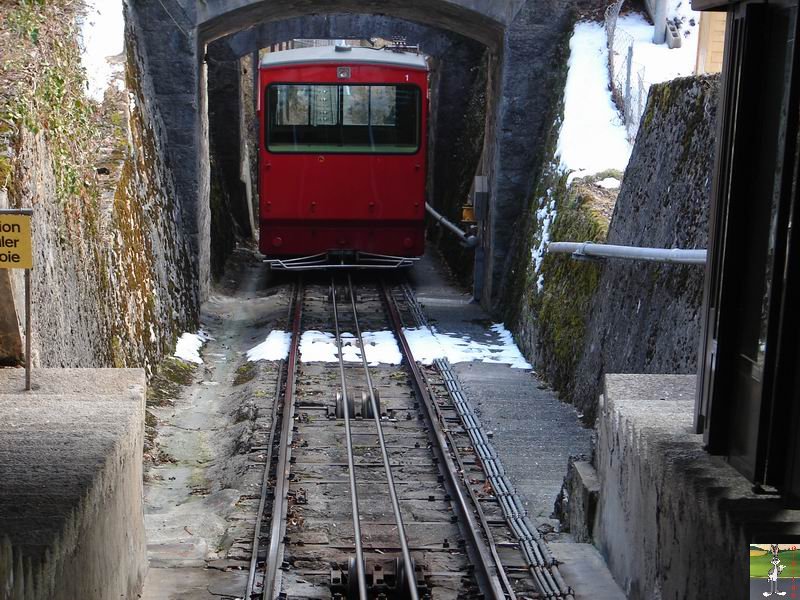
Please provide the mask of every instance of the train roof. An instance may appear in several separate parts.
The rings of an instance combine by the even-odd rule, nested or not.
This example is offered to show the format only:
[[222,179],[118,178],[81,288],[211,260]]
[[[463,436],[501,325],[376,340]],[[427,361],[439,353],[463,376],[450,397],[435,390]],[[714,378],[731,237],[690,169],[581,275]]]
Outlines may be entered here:
[[261,62],[261,67],[266,68],[289,65],[335,63],[346,65],[359,64],[367,64],[404,67],[404,68],[428,71],[428,66],[424,55],[408,51],[401,51],[363,47],[351,47],[347,50],[337,50],[335,46],[322,46],[318,47],[303,48],[267,53]]

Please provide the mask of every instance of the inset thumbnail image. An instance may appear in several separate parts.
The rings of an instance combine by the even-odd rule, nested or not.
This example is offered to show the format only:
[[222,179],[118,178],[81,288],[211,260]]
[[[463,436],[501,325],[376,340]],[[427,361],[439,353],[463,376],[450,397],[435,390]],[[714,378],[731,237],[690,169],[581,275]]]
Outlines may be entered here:
[[749,549],[750,561],[750,599],[770,597],[793,599],[800,597],[800,593],[798,589],[800,582],[800,552],[797,545],[789,544],[751,544]]

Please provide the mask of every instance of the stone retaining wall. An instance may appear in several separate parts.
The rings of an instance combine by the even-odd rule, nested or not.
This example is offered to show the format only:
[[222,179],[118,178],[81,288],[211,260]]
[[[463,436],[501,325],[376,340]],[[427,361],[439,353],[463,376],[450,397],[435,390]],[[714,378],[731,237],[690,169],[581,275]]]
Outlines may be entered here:
[[612,244],[660,248],[705,248],[714,153],[718,76],[684,78],[653,86],[635,146],[620,189],[606,234],[602,190],[592,187],[593,178],[579,179],[567,186],[556,156],[542,176],[528,214],[527,243],[517,250],[516,279],[508,294],[516,295],[506,313],[525,352],[548,382],[585,415],[586,423],[593,423],[604,372],[692,373],[696,371],[704,269],[697,266],[666,265],[622,260],[578,262],[564,255],[545,255],[538,271],[532,266],[531,253],[548,235],[551,241],[594,241]]
[[[197,309],[196,278],[190,261],[180,211],[175,201],[171,176],[164,166],[160,119],[152,109],[149,78],[143,59],[132,42],[128,44],[126,71],[127,91],[110,86],[103,104],[92,109],[96,115],[86,126],[95,132],[86,153],[86,164],[80,165],[83,181],[81,197],[60,198],[55,167],[58,159],[45,126],[35,132],[21,125],[13,158],[14,176],[10,188],[0,198],[0,207],[34,207],[32,226],[34,247],[32,356],[35,364],[46,367],[151,366],[174,347],[175,335],[194,324]],[[21,347],[13,341],[20,336],[11,317],[0,319],[0,356],[6,364],[21,360]],[[23,321],[24,293],[23,272],[18,270],[11,272],[8,285],[0,285],[0,302],[7,306],[9,286],[17,308],[17,321]]]

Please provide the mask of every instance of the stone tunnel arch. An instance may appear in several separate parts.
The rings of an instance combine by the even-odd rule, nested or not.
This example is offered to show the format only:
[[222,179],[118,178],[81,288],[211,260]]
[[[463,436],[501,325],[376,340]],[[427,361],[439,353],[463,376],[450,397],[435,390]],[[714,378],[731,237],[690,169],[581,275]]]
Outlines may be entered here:
[[[473,176],[478,167],[485,128],[486,64],[489,51],[482,43],[450,31],[426,26],[393,17],[344,14],[339,15],[316,15],[262,23],[216,40],[207,46],[209,110],[209,128],[212,147],[212,204],[221,197],[230,202],[228,212],[239,231],[248,231],[254,221],[255,162],[257,158],[252,151],[255,138],[251,125],[255,118],[253,107],[239,105],[255,85],[253,78],[257,72],[258,52],[263,48],[297,39],[357,39],[402,37],[419,46],[432,61],[431,80],[431,104],[428,200],[440,210],[450,208],[455,215],[468,195]],[[219,258],[213,247],[232,248],[232,239],[217,240],[212,236],[212,265],[219,271]],[[463,252],[455,238],[444,237],[445,252]],[[217,224],[220,213],[212,211],[212,231],[230,229],[230,224]],[[230,125],[238,122],[243,125],[238,128]],[[250,145],[242,134],[249,134]],[[459,265],[464,269],[470,269],[472,265]],[[226,193],[221,194],[220,182]]]
[[490,49],[489,95],[482,164],[489,183],[489,198],[475,270],[479,298],[490,308],[498,306],[512,243],[511,231],[524,209],[552,116],[554,101],[552,86],[554,60],[563,49],[564,35],[572,19],[571,2],[562,0],[203,0],[126,0],[128,22],[155,106],[163,124],[162,141],[166,150],[166,161],[173,174],[177,199],[182,208],[183,226],[191,241],[200,297],[206,298],[210,281],[210,241],[208,136],[205,57],[208,43],[262,24],[317,15],[356,14],[380,18],[391,17],[432,28],[453,32],[477,40]]

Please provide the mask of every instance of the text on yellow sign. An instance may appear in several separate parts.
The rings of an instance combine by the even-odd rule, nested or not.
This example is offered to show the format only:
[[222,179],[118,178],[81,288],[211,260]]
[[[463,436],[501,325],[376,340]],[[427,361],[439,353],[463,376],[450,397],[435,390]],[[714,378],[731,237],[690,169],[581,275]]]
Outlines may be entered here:
[[0,269],[28,269],[33,268],[31,234],[31,219],[29,215],[16,215],[0,214]]

